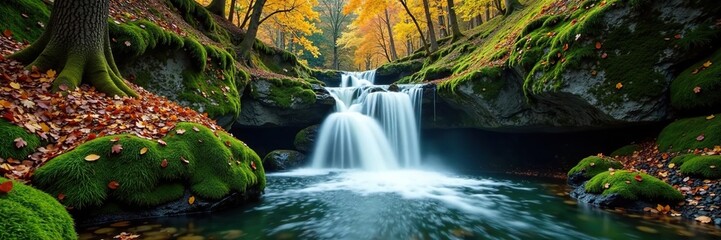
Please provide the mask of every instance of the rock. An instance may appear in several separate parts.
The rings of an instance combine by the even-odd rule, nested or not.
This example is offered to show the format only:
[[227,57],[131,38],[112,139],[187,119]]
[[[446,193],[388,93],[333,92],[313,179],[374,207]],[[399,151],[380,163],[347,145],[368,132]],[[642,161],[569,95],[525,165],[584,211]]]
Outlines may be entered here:
[[714,220],[714,224],[717,225],[721,226],[721,218],[715,218]]
[[400,90],[399,86],[397,84],[393,83],[389,85],[388,90],[388,91],[393,92],[399,92]]
[[583,172],[572,173],[574,174],[569,175],[567,179],[567,183],[568,185],[573,187],[577,187],[581,185],[586,182],[589,178],[588,179],[585,175],[584,177],[585,171],[581,171]]
[[414,60],[405,61],[397,62],[393,62],[382,66],[378,68],[375,75],[375,79],[374,83],[378,85],[387,85],[392,83],[404,77],[409,76],[419,71],[423,66],[423,59],[416,59]]
[[322,122],[323,118],[332,111],[335,101],[328,91],[318,85],[298,86],[289,86],[285,83],[279,84],[273,82],[278,80],[266,79],[256,79],[251,82],[250,87],[251,94],[244,94],[241,100],[243,107],[239,117],[235,123],[238,127],[304,127]]
[[341,82],[341,76],[342,72],[341,71],[329,70],[321,70],[313,69],[311,72],[311,76],[322,82],[326,84],[326,86],[333,87],[335,87],[340,86]]
[[655,208],[655,205],[641,201],[631,201],[624,199],[617,194],[605,194],[607,195],[599,194],[587,193],[585,190],[585,183],[579,185],[573,189],[570,194],[571,197],[576,199],[580,202],[587,203],[597,207],[606,208],[613,208],[620,207],[632,212],[642,212],[644,207],[650,207]]
[[288,170],[299,167],[305,164],[306,156],[302,153],[297,151],[289,150],[275,150],[266,155],[263,161],[264,169],[269,172],[272,171],[279,171]]
[[320,125],[313,125],[303,129],[296,134],[294,141],[294,145],[296,149],[302,152],[308,153],[312,150],[319,130]]

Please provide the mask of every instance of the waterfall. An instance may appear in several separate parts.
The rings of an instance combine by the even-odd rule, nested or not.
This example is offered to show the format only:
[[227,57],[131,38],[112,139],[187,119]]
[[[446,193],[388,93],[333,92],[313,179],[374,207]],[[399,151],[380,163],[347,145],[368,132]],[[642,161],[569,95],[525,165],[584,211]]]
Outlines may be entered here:
[[347,72],[342,74],[340,87],[326,87],[336,101],[335,112],[328,116],[324,121],[321,126],[312,156],[312,165],[316,168],[357,168],[369,170],[381,170],[416,167],[420,165],[420,146],[419,141],[421,100],[423,88],[419,85],[399,85],[401,92],[391,92],[388,85],[373,85],[375,74],[375,70],[363,72]]

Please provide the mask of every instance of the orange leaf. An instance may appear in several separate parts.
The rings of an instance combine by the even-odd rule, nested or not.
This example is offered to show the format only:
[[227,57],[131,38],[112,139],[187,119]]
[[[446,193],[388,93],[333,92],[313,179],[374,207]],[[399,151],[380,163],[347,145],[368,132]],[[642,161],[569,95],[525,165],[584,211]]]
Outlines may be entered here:
[[8,180],[9,181],[4,182],[0,184],[0,193],[5,194],[9,193],[13,188],[13,182]]
[[60,200],[60,201],[64,200],[65,196],[63,193],[59,193],[57,196],[58,200]]
[[623,84],[620,82],[618,82],[615,86],[617,90],[619,90],[623,88]]
[[95,161],[101,158],[100,157],[100,156],[95,154],[92,154],[88,155],[84,158],[85,160],[90,162]]
[[48,78],[54,78],[56,75],[56,71],[52,69],[48,69],[50,70],[47,70],[46,74]]
[[89,141],[94,139],[98,136],[94,133],[90,133],[89,135],[88,133],[87,140]]
[[635,175],[634,179],[639,182],[642,182],[643,180],[642,176],[640,174],[636,174],[638,175]]
[[563,51],[567,51],[569,49],[569,45],[566,43],[565,45],[564,43],[563,50]]
[[602,47],[602,43],[598,42],[595,43],[595,48],[597,49],[601,49]]
[[193,205],[195,201],[195,197],[194,196],[190,196],[188,199],[188,203],[191,205]]
[[108,188],[113,190],[117,189],[120,185],[117,181],[113,180],[109,182],[107,186],[108,186]]
[[704,68],[709,68],[712,64],[711,60],[707,60],[709,61],[706,61],[703,65]]
[[144,147],[140,150],[140,155],[143,155],[148,152],[148,148]]
[[8,38],[12,36],[13,34],[11,30],[7,29],[6,28],[3,32],[3,35]]

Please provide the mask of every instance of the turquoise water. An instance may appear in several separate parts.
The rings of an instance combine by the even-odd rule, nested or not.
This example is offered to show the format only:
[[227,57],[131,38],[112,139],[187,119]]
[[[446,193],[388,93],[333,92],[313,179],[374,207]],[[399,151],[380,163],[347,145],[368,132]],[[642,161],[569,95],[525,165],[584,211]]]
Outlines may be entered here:
[[300,170],[287,173],[269,175],[266,193],[260,202],[230,210],[207,214],[117,223],[112,227],[105,225],[82,230],[81,238],[108,238],[123,231],[138,233],[145,239],[397,239],[721,239],[721,232],[718,228],[676,218],[654,215],[638,215],[601,210],[578,204],[567,196],[567,189],[563,183],[538,179],[530,180],[512,176],[476,174],[463,175],[411,170],[377,172],[318,170]]

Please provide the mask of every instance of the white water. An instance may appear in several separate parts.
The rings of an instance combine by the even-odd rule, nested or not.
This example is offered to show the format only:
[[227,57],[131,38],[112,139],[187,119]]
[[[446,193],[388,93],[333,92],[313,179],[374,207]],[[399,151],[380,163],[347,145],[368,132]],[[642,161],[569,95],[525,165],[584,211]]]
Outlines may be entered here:
[[388,86],[373,85],[375,74],[375,70],[363,72],[351,72],[342,74],[341,87],[330,87],[326,88],[336,100],[335,112],[325,119],[321,126],[312,158],[312,167],[317,168],[344,168],[374,170],[385,170],[403,168],[414,168],[420,165],[420,148],[419,144],[420,114],[422,87],[414,85],[401,85],[402,92],[394,92],[388,91]]

